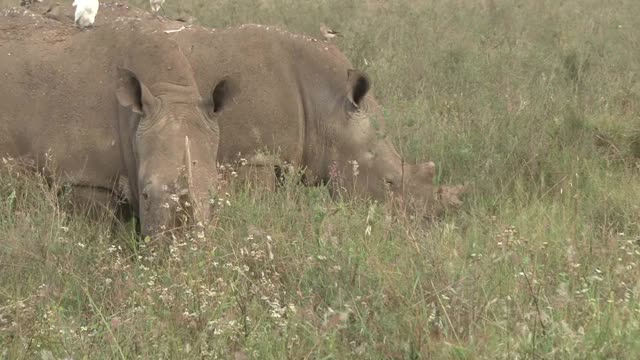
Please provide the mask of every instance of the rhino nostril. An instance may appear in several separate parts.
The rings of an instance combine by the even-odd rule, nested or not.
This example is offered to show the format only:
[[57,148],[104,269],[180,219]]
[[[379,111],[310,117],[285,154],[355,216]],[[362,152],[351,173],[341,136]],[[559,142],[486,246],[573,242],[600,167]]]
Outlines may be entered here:
[[148,200],[149,196],[147,192],[145,190],[142,194],[142,196],[144,200]]

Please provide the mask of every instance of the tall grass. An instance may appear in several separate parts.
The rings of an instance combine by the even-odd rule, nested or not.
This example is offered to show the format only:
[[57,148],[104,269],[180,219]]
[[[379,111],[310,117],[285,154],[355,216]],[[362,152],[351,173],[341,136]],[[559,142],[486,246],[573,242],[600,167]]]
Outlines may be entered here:
[[202,238],[195,235],[175,244],[169,261],[159,261],[149,248],[138,248],[128,226],[112,227],[108,221],[97,223],[64,214],[57,197],[41,181],[8,171],[0,179],[0,355],[9,358],[264,358],[451,358],[456,359],[495,358],[638,358],[640,354],[640,269],[640,183],[638,179],[640,87],[640,50],[635,29],[640,10],[638,1],[517,1],[497,0],[475,1],[317,1],[271,0],[167,1],[167,16],[191,13],[205,26],[222,27],[251,22],[279,25],[292,31],[318,35],[320,21],[346,34],[336,42],[358,68],[372,76],[375,95],[383,106],[390,133],[406,158],[435,160],[440,183],[471,183],[472,189],[462,210],[427,228],[415,222],[393,220],[379,204],[332,202],[323,188],[303,188],[290,184],[275,194],[240,188],[222,196],[218,225]]

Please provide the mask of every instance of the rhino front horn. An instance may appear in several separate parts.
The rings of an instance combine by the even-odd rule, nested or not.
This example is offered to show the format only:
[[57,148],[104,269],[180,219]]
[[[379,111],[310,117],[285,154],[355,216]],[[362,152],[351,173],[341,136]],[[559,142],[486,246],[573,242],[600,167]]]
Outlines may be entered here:
[[191,163],[192,165],[189,140],[188,136],[185,136],[185,154],[184,158],[185,166],[185,170],[186,184],[188,188],[189,192],[191,192],[193,185],[193,179]]
[[199,209],[198,208],[197,199],[194,192],[193,179],[192,162],[190,150],[190,144],[188,136],[185,136],[184,168],[184,181],[185,181],[183,193],[184,195],[183,201],[189,203],[189,206],[185,206],[191,208],[189,217],[197,217]]

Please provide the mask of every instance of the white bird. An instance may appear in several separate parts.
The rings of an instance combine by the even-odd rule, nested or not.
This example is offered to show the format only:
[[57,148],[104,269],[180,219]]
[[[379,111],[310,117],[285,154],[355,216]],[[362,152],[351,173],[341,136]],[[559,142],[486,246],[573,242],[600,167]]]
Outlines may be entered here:
[[94,22],[98,11],[99,5],[99,0],[74,0],[72,6],[76,6],[75,15],[75,23],[79,25],[81,29],[84,29],[85,27],[92,26]]
[[157,13],[161,8],[164,10],[162,7],[163,4],[164,4],[165,0],[149,0],[151,9],[152,11]]
[[342,37],[342,34],[329,28],[329,27],[324,24],[321,24],[320,29],[321,32],[323,36],[326,40],[329,40],[336,37],[337,36]]

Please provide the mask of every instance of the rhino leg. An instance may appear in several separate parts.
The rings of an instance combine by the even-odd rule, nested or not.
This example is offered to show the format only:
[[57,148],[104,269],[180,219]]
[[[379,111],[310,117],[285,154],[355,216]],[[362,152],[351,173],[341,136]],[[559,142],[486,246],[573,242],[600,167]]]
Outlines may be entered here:
[[275,191],[277,187],[277,180],[276,169],[280,161],[277,156],[267,155],[258,152],[257,154],[250,156],[246,159],[239,159],[239,166],[234,167],[235,173],[233,177],[237,178],[232,182],[241,187],[253,190],[266,191]]
[[83,186],[72,186],[67,196],[68,200],[68,207],[74,215],[83,215],[93,220],[98,220],[120,218],[124,217],[128,211],[126,206],[123,206],[122,202],[110,191],[106,189]]
[[273,167],[269,166],[243,166],[237,169],[237,179],[238,183],[248,187],[253,190],[266,191],[274,191],[276,188],[276,175]]

